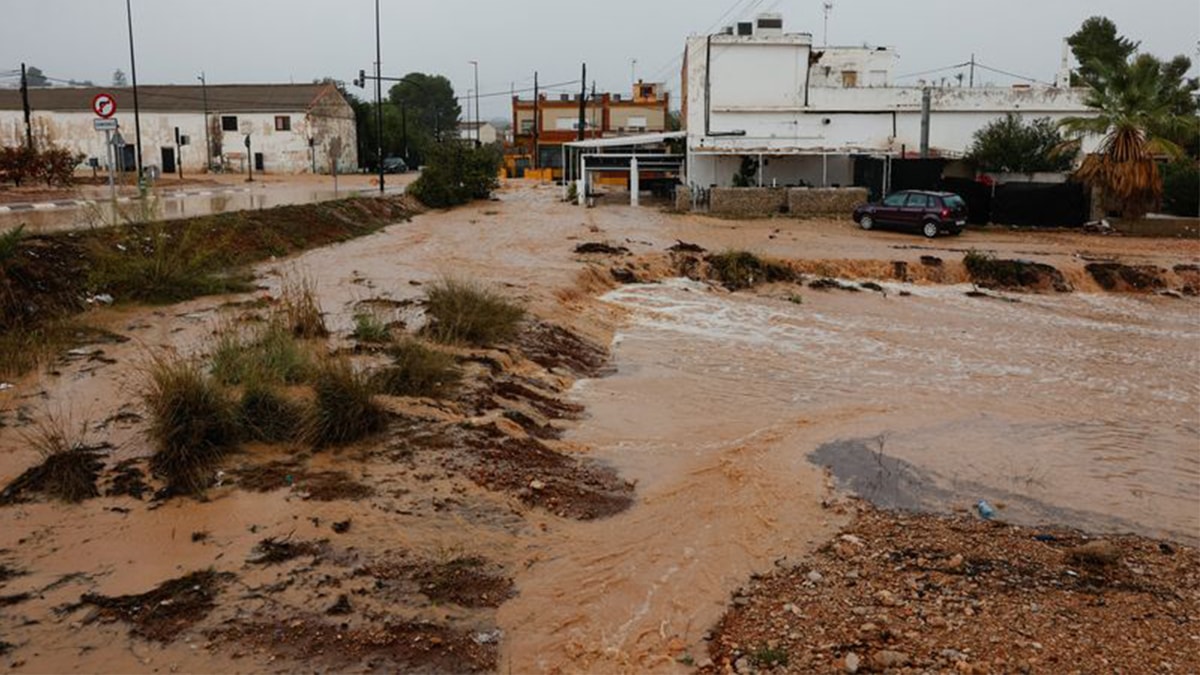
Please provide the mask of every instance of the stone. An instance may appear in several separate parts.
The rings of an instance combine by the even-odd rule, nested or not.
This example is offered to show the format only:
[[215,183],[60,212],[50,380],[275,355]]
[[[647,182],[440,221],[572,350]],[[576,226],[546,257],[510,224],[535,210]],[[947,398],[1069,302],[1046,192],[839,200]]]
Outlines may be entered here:
[[958,570],[963,566],[964,562],[964,558],[961,554],[957,554],[951,557],[947,563],[947,568],[951,570]]
[[948,627],[948,622],[945,618],[935,615],[927,618],[925,623],[930,627],[939,629]]
[[880,669],[897,668],[907,665],[911,658],[906,654],[901,652],[890,650],[882,650],[875,653],[872,660],[875,666]]
[[877,603],[883,606],[890,607],[896,606],[898,602],[893,593],[887,590],[881,590],[876,592],[873,597]]
[[1103,540],[1097,540],[1069,549],[1066,553],[1066,558],[1068,562],[1087,565],[1104,566],[1112,565],[1120,560],[1120,551],[1113,543]]
[[848,673],[857,673],[861,664],[861,659],[855,652],[849,652],[844,659],[844,670]]
[[818,571],[814,570],[808,573],[807,578],[810,582],[815,583],[820,583],[824,577]]
[[735,661],[734,666],[734,671],[741,674],[752,672],[753,668],[748,657],[743,656]]

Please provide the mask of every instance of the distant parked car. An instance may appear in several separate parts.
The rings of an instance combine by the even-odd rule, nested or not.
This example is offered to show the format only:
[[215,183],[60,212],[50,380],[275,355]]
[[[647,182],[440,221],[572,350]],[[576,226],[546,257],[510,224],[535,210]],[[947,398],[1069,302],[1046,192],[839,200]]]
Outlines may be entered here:
[[918,231],[932,239],[944,231],[958,236],[967,225],[968,207],[964,199],[955,193],[912,190],[906,190],[889,195],[879,203],[864,204],[855,209],[853,219],[864,231],[883,226],[889,226]]
[[404,159],[399,157],[386,157],[383,162],[383,168],[385,172],[390,174],[403,173],[407,172],[409,169]]

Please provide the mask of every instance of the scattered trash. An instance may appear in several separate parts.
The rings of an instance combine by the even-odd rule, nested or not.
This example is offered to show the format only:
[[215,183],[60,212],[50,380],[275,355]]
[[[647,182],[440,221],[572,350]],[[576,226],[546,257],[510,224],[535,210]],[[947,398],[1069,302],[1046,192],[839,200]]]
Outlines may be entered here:
[[1034,539],[1040,542],[1049,543],[1058,541],[1058,538],[1053,535],[1047,534],[1038,534],[1034,535]]
[[5,382],[0,382],[0,391],[4,391],[15,388],[15,385]]
[[351,526],[351,519],[346,519],[348,520],[336,522],[332,524],[332,528],[335,533],[341,534],[345,534],[350,530]]
[[995,509],[985,500],[980,500],[976,505],[976,509],[981,517],[986,520],[991,520],[995,515]]
[[86,299],[88,304],[93,304],[112,305],[115,301],[113,296],[109,294],[99,294]]

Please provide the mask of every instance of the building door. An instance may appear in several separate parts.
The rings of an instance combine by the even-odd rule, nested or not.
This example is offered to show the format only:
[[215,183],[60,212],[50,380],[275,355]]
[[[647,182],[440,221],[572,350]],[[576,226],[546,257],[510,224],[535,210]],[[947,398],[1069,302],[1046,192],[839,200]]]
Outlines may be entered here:
[[136,149],[134,145],[125,145],[120,147],[120,152],[117,160],[120,171],[135,171],[137,162],[136,155]]
[[162,172],[164,175],[176,173],[176,166],[175,149],[168,147],[161,147],[162,167]]
[[257,151],[254,155],[254,160],[255,170],[260,171],[260,172],[265,171],[264,164],[264,157],[263,153],[257,153]]

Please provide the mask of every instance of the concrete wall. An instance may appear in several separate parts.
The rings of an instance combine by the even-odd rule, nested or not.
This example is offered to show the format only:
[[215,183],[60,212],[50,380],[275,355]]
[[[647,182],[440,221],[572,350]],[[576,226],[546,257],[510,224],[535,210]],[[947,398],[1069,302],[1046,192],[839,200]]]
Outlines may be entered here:
[[850,219],[855,207],[868,201],[868,191],[864,188],[794,188],[787,191],[789,215],[802,218],[809,217],[818,217]]
[[[329,172],[332,153],[337,150],[340,171],[348,171],[356,169],[356,132],[352,113],[335,109],[322,110],[317,107],[311,112],[238,114],[214,112],[210,115],[210,132],[212,145],[233,170],[245,170],[244,132],[251,132],[252,153],[263,153],[265,171],[280,173],[304,173],[312,171],[312,162],[308,138],[313,137],[318,172]],[[205,118],[203,113],[166,113],[144,112],[140,115],[143,165],[162,168],[162,148],[175,149],[175,127],[191,142],[179,151],[176,161],[181,157],[185,174],[202,172],[205,167]],[[98,159],[103,167],[105,160],[104,133],[93,130],[93,114],[69,112],[34,112],[31,122],[37,147],[59,146]],[[24,125],[21,111],[0,111],[0,145],[12,146],[24,143]],[[131,147],[135,141],[133,111],[122,110],[116,115],[122,135]],[[237,116],[239,132],[221,131],[222,114]],[[289,117],[291,127],[289,131],[276,131],[276,116]]]
[[[850,186],[853,182],[853,158],[843,155],[816,156],[812,155],[765,155],[762,159],[762,186],[792,187],[805,185],[816,187]],[[717,186],[726,187],[731,186],[733,177],[741,169],[741,158],[736,156],[693,153],[689,159],[688,183],[705,187]]]
[[788,199],[787,190],[780,188],[716,188],[711,191],[709,212],[715,215],[742,218],[771,216],[780,213],[786,208]]
[[675,194],[674,207],[676,211],[685,212],[690,211],[692,207],[691,201],[692,197],[691,189],[684,185],[678,185],[675,189]]

